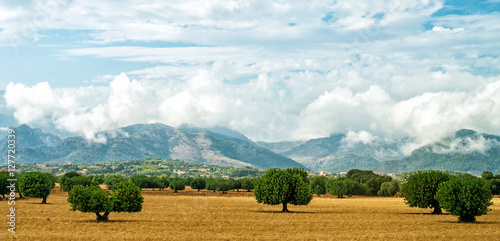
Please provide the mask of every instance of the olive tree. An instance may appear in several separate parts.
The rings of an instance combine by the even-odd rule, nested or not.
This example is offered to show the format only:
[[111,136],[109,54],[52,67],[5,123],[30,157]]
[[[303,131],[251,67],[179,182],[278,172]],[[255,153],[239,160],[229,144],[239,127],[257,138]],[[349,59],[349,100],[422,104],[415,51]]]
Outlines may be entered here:
[[182,178],[177,178],[172,180],[171,180],[169,185],[170,189],[174,190],[175,193],[179,192],[177,191],[180,190],[184,190],[185,188],[185,183],[186,183],[184,179]]
[[328,179],[327,177],[323,176],[317,176],[319,177],[315,177],[311,180],[310,187],[313,193],[318,195],[318,196],[322,194],[326,194],[326,187]]
[[108,217],[111,212],[140,212],[142,209],[143,198],[138,187],[129,181],[118,183],[112,193],[106,190],[102,190],[99,186],[75,186],[69,193],[67,201],[70,203],[72,211],[90,212],[95,213],[98,221],[107,221]]
[[331,195],[337,195],[338,198],[345,198],[342,196],[347,194],[347,187],[343,180],[331,180],[328,184],[329,191]]
[[470,176],[464,176],[460,178],[453,178],[450,180],[441,184],[436,194],[436,198],[439,202],[443,209],[453,215],[459,216],[459,222],[474,222],[476,221],[475,217],[485,214],[489,211],[488,207],[494,203],[491,202],[492,196],[490,186],[485,180]]
[[67,192],[69,192],[73,187],[78,185],[87,186],[97,186],[99,185],[98,182],[94,181],[88,177],[86,176],[72,176],[74,177],[66,178],[64,181],[64,183],[62,191]]
[[222,191],[223,195],[224,194],[228,193],[226,192],[232,189],[233,185],[232,181],[227,179],[221,179],[217,181],[217,186],[216,190],[218,191]]
[[19,190],[23,195],[27,197],[42,198],[42,204],[46,204],[47,197],[49,196],[51,191],[55,185],[54,176],[49,173],[34,172],[30,172],[25,174],[20,178],[19,183]]
[[289,212],[287,206],[289,203],[295,205],[308,205],[312,199],[312,195],[310,190],[309,181],[307,177],[307,172],[298,168],[281,169],[273,168],[268,170],[265,175],[257,179],[254,190],[254,194],[258,203],[262,203],[270,205],[283,205],[282,212]]
[[199,178],[192,180],[190,184],[190,185],[192,189],[197,189],[199,192],[201,189],[205,189],[206,185],[205,179],[203,178]]
[[428,171],[418,171],[414,174],[408,177],[402,187],[401,194],[404,198],[406,203],[411,207],[426,208],[434,208],[432,214],[442,214],[441,205],[435,197],[440,184],[450,179],[450,175],[440,171],[434,170],[430,170]]
[[247,192],[249,192],[254,189],[254,180],[249,178],[244,178],[243,180],[242,178],[241,184],[241,188],[245,190],[247,190]]

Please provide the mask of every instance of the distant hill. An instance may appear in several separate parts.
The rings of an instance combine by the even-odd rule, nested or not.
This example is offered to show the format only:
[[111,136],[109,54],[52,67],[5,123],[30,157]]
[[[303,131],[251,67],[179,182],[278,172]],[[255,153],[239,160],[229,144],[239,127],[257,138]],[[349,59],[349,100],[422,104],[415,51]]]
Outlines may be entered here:
[[456,132],[454,136],[446,138],[439,142],[416,149],[407,157],[400,160],[386,161],[374,170],[386,172],[393,172],[398,173],[417,170],[424,170],[428,169],[457,171],[466,172],[475,175],[479,175],[484,171],[490,171],[494,173],[500,173],[500,136],[478,133],[472,130],[463,130]]
[[320,171],[337,172],[348,171],[352,169],[363,169],[370,170],[379,166],[381,161],[399,157],[402,157],[397,145],[393,143],[387,143],[382,140],[378,140],[368,144],[358,143],[351,143],[345,140],[346,135],[337,133],[324,138],[311,139],[307,141],[285,142],[268,143],[264,142],[257,142],[258,145],[293,159],[314,171]]
[[44,134],[26,125],[20,125],[17,138],[32,141],[28,144],[19,143],[17,160],[28,163],[56,162],[65,163],[91,163],[120,160],[151,158],[172,159],[177,159],[189,162],[212,164],[216,165],[240,167],[250,166],[263,169],[274,167],[284,168],[289,167],[305,167],[291,159],[277,154],[261,147],[247,139],[237,138],[200,128],[175,128],[161,124],[138,124],[110,131],[101,132],[96,136],[107,139],[104,143],[91,142],[81,137],[73,137],[58,141],[54,138],[54,142],[40,140],[46,140]]

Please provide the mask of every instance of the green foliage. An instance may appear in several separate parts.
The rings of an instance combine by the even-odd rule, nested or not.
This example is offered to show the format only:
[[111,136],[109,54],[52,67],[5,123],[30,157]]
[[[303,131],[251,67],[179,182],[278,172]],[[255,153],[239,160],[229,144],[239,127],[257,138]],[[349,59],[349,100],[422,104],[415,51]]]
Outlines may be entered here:
[[69,193],[67,201],[70,203],[72,211],[91,212],[96,214],[98,221],[107,221],[110,212],[140,212],[142,209],[143,198],[140,192],[140,189],[129,181],[116,183],[115,189],[111,195],[107,190],[103,190],[98,186],[75,186]]
[[153,192],[155,188],[162,189],[166,187],[167,187],[160,178],[156,176],[151,176],[153,177],[149,177],[148,182],[149,185],[148,188],[152,188],[153,190]]
[[387,176],[383,176],[375,175],[377,176],[373,177],[366,182],[366,185],[368,189],[368,194],[373,196],[377,195],[379,190],[380,190],[382,183],[386,182],[390,182],[392,179],[392,178]]
[[8,181],[9,178],[10,180],[9,172],[5,171],[1,171],[0,174],[0,195],[4,196],[1,198],[5,198],[5,194],[9,194],[10,192],[10,190],[6,187],[10,185],[10,184]]
[[368,193],[368,189],[365,184],[362,184],[358,182],[353,181],[349,179],[348,179],[343,180],[343,181],[347,189],[347,190],[346,194],[350,197],[353,195],[365,195]]
[[160,178],[160,179],[162,182],[165,188],[168,188],[170,184],[168,176],[164,175],[163,174]]
[[116,188],[111,196],[111,200],[113,201],[113,212],[140,212],[142,209],[143,198],[141,194],[140,189],[131,182],[129,181],[118,183]]
[[254,189],[254,179],[246,178],[245,178],[241,180],[241,188],[248,191],[249,192]]
[[240,168],[233,170],[229,176],[234,178],[235,177],[243,177],[252,176],[256,176],[259,174],[259,170],[258,169],[244,168]]
[[88,175],[87,177],[91,179],[93,181],[97,182],[98,184],[102,184],[104,183],[104,179],[103,175]]
[[222,191],[224,195],[228,191],[232,189],[232,181],[227,179],[219,179],[217,183],[217,187],[216,190],[218,191]]
[[62,187],[62,191],[67,192],[69,192],[73,187],[78,185],[85,186],[98,186],[99,184],[95,181],[91,180],[89,177],[85,176],[72,176],[74,177],[64,179],[63,183],[61,183]]
[[229,179],[231,182],[231,189],[235,190],[235,188],[238,192],[242,187],[242,183],[240,179]]
[[395,195],[399,192],[399,184],[397,183],[398,182],[394,180],[390,182],[385,182],[381,184],[381,187],[377,194],[379,196],[387,196],[391,197]]
[[206,185],[205,179],[203,178],[198,178],[191,181],[191,185],[190,185],[192,189],[197,189],[199,192],[201,189],[205,189]]
[[312,178],[310,185],[311,190],[317,195],[326,194],[326,189],[328,178],[324,176],[320,176]]
[[407,178],[406,183],[404,183],[402,187],[401,194],[404,198],[406,203],[411,207],[426,208],[434,208],[433,214],[440,214],[442,213],[439,202],[435,197],[440,184],[449,180],[451,176],[441,171],[432,170],[427,171],[419,171],[412,175]]
[[436,194],[436,198],[444,209],[453,215],[459,216],[459,222],[475,222],[475,217],[485,214],[489,211],[488,207],[494,203],[491,202],[492,196],[489,185],[485,180],[469,176],[464,176],[460,178],[452,178],[448,181],[441,184],[439,189]]
[[500,175],[493,175],[493,173],[488,171],[484,171],[482,175],[482,179],[483,179],[487,182],[488,182],[491,188],[491,191],[493,195],[500,195]]
[[174,190],[174,192],[178,192],[180,190],[184,190],[185,188],[185,179],[181,178],[176,178],[171,180],[169,185],[170,189]]
[[27,197],[43,198],[42,203],[46,205],[46,200],[54,186],[55,186],[54,177],[51,173],[30,172],[25,174],[20,178],[19,183],[19,189],[22,194]]
[[118,183],[124,182],[127,181],[127,178],[119,175],[113,174],[107,174],[104,179],[104,183],[108,188],[109,189],[113,190],[116,189]]
[[[90,186],[86,187],[82,186],[75,186],[70,192],[67,200],[71,207],[71,211],[91,212],[96,214],[98,221],[106,221],[109,213],[113,211],[113,202],[110,197],[110,192],[103,190],[98,186]],[[104,212],[104,215],[99,214]]]
[[344,181],[340,180],[330,180],[328,183],[328,185],[329,191],[331,195],[337,195],[338,198],[342,198],[344,197],[342,196],[347,194],[347,187]]
[[217,188],[217,181],[218,180],[214,179],[211,178],[206,180],[206,188],[207,190],[211,190],[215,192]]
[[307,177],[307,172],[298,168],[279,169],[273,168],[268,170],[264,176],[258,179],[255,184],[254,194],[258,203],[262,203],[272,205],[283,205],[282,212],[288,212],[287,205],[289,203],[295,205],[307,205],[312,199],[312,195],[310,190],[309,181]]
[[132,175],[129,180],[135,185],[141,189],[141,190],[144,188],[149,188],[150,186],[149,177],[148,177],[145,175]]

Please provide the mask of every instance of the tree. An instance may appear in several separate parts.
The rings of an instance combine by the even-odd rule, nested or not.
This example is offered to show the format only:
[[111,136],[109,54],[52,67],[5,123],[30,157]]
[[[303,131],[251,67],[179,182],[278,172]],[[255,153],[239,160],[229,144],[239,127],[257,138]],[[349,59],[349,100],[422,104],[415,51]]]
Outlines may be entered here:
[[65,179],[62,191],[67,192],[69,192],[73,187],[78,185],[87,186],[92,186],[92,185],[96,186],[100,185],[98,183],[90,179],[89,177],[85,176],[73,176],[73,177]]
[[270,205],[283,205],[282,212],[289,212],[287,208],[288,203],[295,205],[308,205],[312,199],[312,196],[309,185],[309,181],[307,177],[307,172],[298,168],[281,169],[273,168],[268,170],[265,175],[257,179],[255,185],[254,194],[258,203],[262,203]]
[[49,196],[51,191],[55,185],[54,176],[49,173],[34,172],[30,172],[23,175],[19,181],[19,189],[22,194],[27,197],[42,198],[42,204],[46,204],[47,197]]
[[495,195],[500,195],[500,177],[499,175],[495,175],[495,177],[492,172],[486,171],[482,173],[482,178],[490,184],[492,194]]
[[[168,188],[170,183],[169,180],[168,176],[164,174],[162,175],[161,175],[160,179],[164,185],[165,188]],[[160,189],[163,190],[163,188]]]
[[242,178],[241,184],[241,188],[245,190],[247,190],[247,192],[249,192],[254,189],[254,183],[253,179],[245,178],[243,180]]
[[155,188],[157,188],[161,190],[162,188],[166,187],[160,178],[156,176],[151,176],[153,177],[149,177],[148,181],[149,185],[149,188],[152,188],[153,192]]
[[141,190],[144,188],[149,188],[150,184],[149,179],[146,175],[134,175],[130,177],[130,181],[135,185]]
[[344,182],[345,181],[339,180],[331,180],[328,184],[330,194],[333,195],[337,195],[338,198],[345,198],[342,196],[347,194],[347,187]]
[[227,179],[219,179],[217,183],[217,191],[222,191],[223,195],[224,194],[228,193],[226,192],[232,189],[232,181]]
[[418,171],[408,177],[406,181],[402,187],[401,194],[404,198],[406,203],[411,207],[426,208],[434,208],[432,214],[442,214],[442,210],[438,201],[435,197],[440,184],[450,179],[450,175],[447,174],[440,171],[431,170],[429,171]]
[[107,221],[108,217],[111,212],[140,212],[142,209],[143,198],[140,192],[140,189],[129,181],[116,184],[115,189],[111,195],[107,190],[103,190],[98,186],[90,186],[86,187],[82,186],[75,186],[70,192],[67,200],[70,204],[73,211],[90,212],[95,213],[98,221]]
[[366,195],[368,191],[367,186],[358,182],[353,181],[349,179],[347,179],[343,180],[343,181],[347,189],[346,194],[350,197],[352,197],[352,195]]
[[113,174],[108,174],[105,176],[104,183],[108,188],[108,189],[113,190],[117,187],[117,184],[123,182],[127,181],[127,178],[119,175]]
[[492,196],[491,191],[488,183],[484,179],[480,179],[472,176],[464,176],[460,178],[452,178],[448,181],[441,184],[439,189],[436,194],[436,198],[444,209],[453,215],[459,216],[459,222],[474,222],[476,221],[475,217],[485,214],[489,211],[488,207],[494,203],[491,202]]
[[10,179],[9,172],[5,171],[1,171],[0,174],[0,195],[2,195],[2,199],[5,199],[5,194],[9,194],[10,192],[9,188],[6,187],[10,185],[9,184],[8,179]]
[[382,183],[380,190],[377,193],[378,196],[387,196],[391,197],[395,195],[399,192],[399,184],[397,183],[398,182],[394,180],[390,182],[386,182]]
[[174,189],[174,193],[177,193],[179,189],[180,190],[184,190],[185,188],[185,180],[182,178],[176,178],[172,180],[171,179],[169,186],[173,191]]
[[319,177],[315,177],[311,180],[310,187],[313,192],[314,193],[318,195],[318,196],[322,194],[326,194],[326,186],[328,178],[324,176],[317,176]]
[[213,190],[211,191],[215,192],[217,188],[217,180],[213,179],[207,179],[206,184],[206,189],[209,190]]
[[199,192],[201,189],[205,189],[206,183],[204,178],[198,178],[191,181],[190,185],[192,189],[197,189]]
[[66,180],[70,178],[80,176],[81,174],[75,171],[70,171],[72,172],[68,172],[63,175],[59,180],[60,186],[60,190],[64,190],[64,185],[66,185]]
[[232,190],[236,189],[238,193],[240,191],[238,190],[242,188],[241,186],[242,184],[240,179],[230,179],[231,183],[231,189],[234,189]]

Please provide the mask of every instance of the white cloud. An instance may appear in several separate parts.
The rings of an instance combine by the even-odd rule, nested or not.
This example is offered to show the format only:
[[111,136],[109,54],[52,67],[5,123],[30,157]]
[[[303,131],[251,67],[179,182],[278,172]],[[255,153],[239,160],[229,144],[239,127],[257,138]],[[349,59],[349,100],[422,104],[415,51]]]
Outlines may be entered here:
[[343,141],[354,144],[356,143],[369,144],[373,142],[376,138],[370,133],[366,131],[358,131],[360,132],[349,131],[346,135]]

